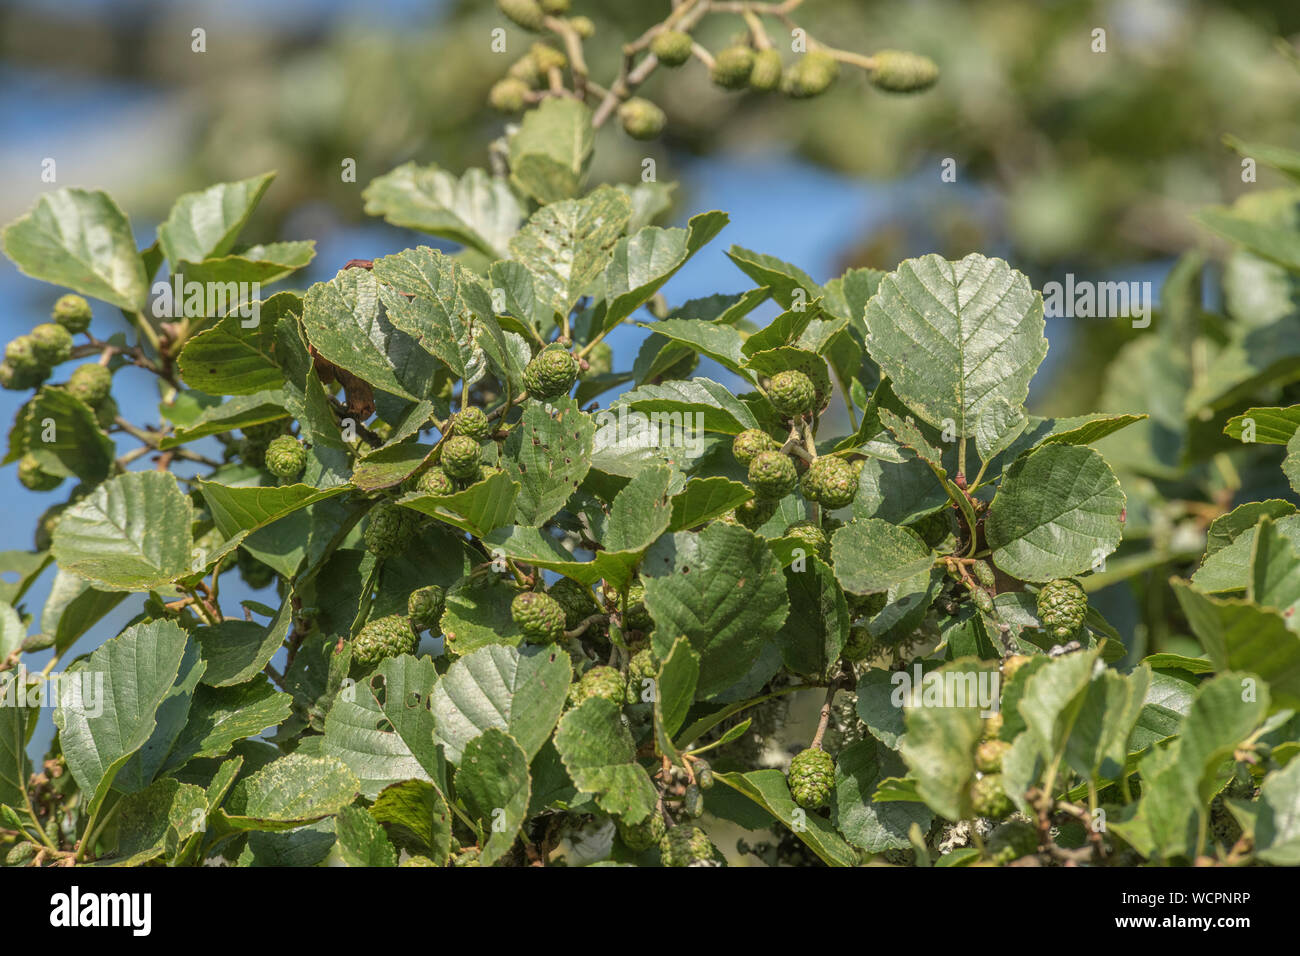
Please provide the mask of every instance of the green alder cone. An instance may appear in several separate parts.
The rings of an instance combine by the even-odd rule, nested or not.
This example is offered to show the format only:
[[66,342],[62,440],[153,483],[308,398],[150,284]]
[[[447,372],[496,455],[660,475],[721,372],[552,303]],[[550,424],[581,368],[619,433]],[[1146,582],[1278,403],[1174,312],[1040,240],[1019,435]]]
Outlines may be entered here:
[[806,809],[815,809],[825,804],[834,785],[834,761],[830,754],[818,748],[806,748],[792,759],[787,776],[789,786],[796,803]]
[[38,365],[20,370],[7,361],[0,362],[0,387],[9,390],[21,391],[37,387],[48,375],[50,371]]
[[645,680],[656,680],[658,670],[651,651],[648,647],[637,651],[629,661],[625,693],[625,700],[627,704],[643,703],[642,696],[645,687]]
[[809,551],[825,561],[829,562],[830,556],[830,542],[826,533],[817,525],[810,521],[799,521],[788,526],[785,530],[783,536],[798,538],[806,544]]
[[624,626],[632,630],[649,631],[653,626],[653,621],[644,603],[645,593],[645,585],[639,580],[634,580],[629,584],[627,594],[627,609],[623,622]]
[[535,61],[540,72],[544,76],[552,69],[564,69],[567,65],[567,58],[563,52],[542,42],[537,42],[532,45],[530,53]]
[[412,591],[408,598],[407,610],[411,623],[417,628],[423,630],[432,630],[438,627],[445,605],[445,590],[437,585],[428,585]]
[[802,480],[802,490],[805,498],[818,502],[831,509],[846,507],[854,500],[858,487],[858,472],[853,466],[841,458],[827,456],[816,459],[809,467]]
[[760,429],[747,429],[736,436],[733,441],[732,450],[733,455],[739,463],[747,467],[751,464],[758,454],[765,451],[777,451],[780,447],[772,437]]
[[588,381],[602,375],[610,374],[613,369],[613,353],[612,348],[608,343],[598,342],[586,356],[587,369],[580,372],[579,381]]
[[492,108],[504,114],[511,114],[520,112],[526,107],[530,88],[523,80],[508,76],[495,83],[489,90],[488,101]]
[[265,466],[265,455],[271,441],[283,432],[283,423],[278,421],[250,426],[241,429],[243,436],[239,446],[240,456],[244,463],[260,469]]
[[47,551],[52,543],[52,536],[62,514],[72,503],[62,503],[51,507],[41,514],[34,535],[34,546],[37,551]]
[[625,132],[634,139],[643,140],[653,139],[660,135],[666,125],[667,117],[662,109],[648,100],[640,97],[633,97],[623,103],[618,109],[618,116]]
[[662,814],[655,810],[644,820],[636,824],[627,824],[620,818],[615,817],[615,824],[619,837],[626,846],[635,852],[643,852],[661,841],[667,830]]
[[918,92],[927,89],[937,81],[939,74],[938,66],[931,59],[911,52],[892,50],[882,50],[871,56],[876,65],[870,76],[872,84],[884,91],[902,93]]
[[72,335],[67,329],[57,323],[43,323],[34,327],[31,333],[32,347],[38,360],[46,366],[59,365],[70,357],[73,346]]
[[520,80],[530,89],[534,89],[542,85],[543,79],[535,59],[530,53],[523,56],[511,65],[507,72],[508,77]]
[[526,591],[517,595],[513,600],[511,606],[512,619],[520,628],[526,640],[532,643],[552,643],[563,637],[565,626],[565,609],[551,596],[542,592]]
[[546,591],[565,610],[565,623],[566,629],[576,628],[583,620],[599,611],[596,601],[587,587],[569,578],[561,577]]
[[307,451],[299,440],[289,435],[281,435],[272,440],[265,453],[265,460],[268,470],[278,478],[289,480],[298,478],[304,471],[307,460]]
[[455,484],[442,468],[437,466],[432,466],[419,476],[416,482],[416,489],[420,494],[441,496],[452,494],[456,489]]
[[791,458],[779,452],[760,452],[749,465],[748,480],[757,497],[772,501],[778,501],[793,491],[798,481],[797,469]]
[[992,614],[994,610],[994,604],[992,596],[982,588],[977,588],[971,591],[972,601],[980,611],[986,614]]
[[618,669],[605,665],[598,665],[587,671],[572,688],[571,694],[573,705],[577,706],[592,698],[601,698],[620,706],[624,703],[627,688],[625,679]]
[[353,661],[366,668],[376,666],[384,659],[405,654],[413,654],[419,645],[418,635],[411,629],[408,619],[401,615],[390,615],[369,621],[352,641]]
[[1012,747],[1009,743],[999,740],[984,740],[976,747],[975,762],[976,769],[982,773],[991,774],[1001,772],[1004,758],[1006,754]]
[[44,378],[48,373],[50,363],[44,361],[40,356],[37,342],[32,335],[24,335],[11,340],[7,345],[5,351],[5,361],[16,373],[36,377],[38,381]]
[[571,355],[561,347],[552,346],[545,349],[530,361],[525,369],[524,384],[530,396],[543,400],[567,394],[577,379],[578,365]]
[[823,51],[811,51],[800,56],[783,77],[782,90],[788,95],[794,98],[811,98],[822,94],[835,82],[839,74],[839,64],[833,57]]
[[586,16],[572,16],[568,21],[571,28],[583,39],[590,39],[595,35],[596,29],[594,21],[590,18]]
[[693,765],[693,770],[697,783],[704,791],[712,788],[715,782],[712,767],[708,760],[701,758],[695,758]]
[[856,625],[851,628],[842,651],[842,656],[847,660],[854,663],[864,661],[872,654],[874,643],[868,627],[864,625]]
[[440,466],[448,477],[458,480],[469,480],[477,477],[481,470],[481,444],[476,440],[464,435],[454,435],[442,445],[441,451]]
[[62,476],[54,475],[44,471],[35,457],[29,453],[21,458],[18,465],[18,476],[22,485],[32,491],[43,492],[52,490],[60,485],[63,480]]
[[972,564],[972,572],[976,580],[985,588],[992,589],[996,587],[996,579],[994,571],[986,561],[978,560]]
[[111,394],[112,374],[108,367],[93,363],[82,365],[73,370],[66,385],[66,390],[71,394],[93,408],[97,406]]
[[717,849],[701,829],[693,825],[682,824],[668,829],[659,842],[663,866],[669,867],[686,867],[697,864],[720,862],[723,858]]
[[101,401],[94,409],[96,421],[100,428],[107,430],[115,421],[118,416],[119,408],[115,400],[110,396]]
[[18,867],[23,866],[34,857],[37,847],[32,842],[22,842],[11,848],[5,855],[5,867]]
[[986,843],[986,849],[990,860],[999,865],[1005,865],[1023,857],[1036,853],[1039,845],[1039,836],[1037,828],[1024,820],[1010,820],[1000,825],[992,831]]
[[502,13],[519,26],[534,32],[539,31],[542,27],[544,12],[537,0],[498,0],[498,6]]
[[672,30],[666,30],[655,35],[650,42],[649,48],[663,66],[672,67],[680,66],[685,63],[692,57],[692,38],[688,33]]
[[419,867],[436,867],[437,865],[433,860],[426,856],[420,855],[413,855],[408,857],[398,865],[402,868],[410,867],[414,868]]
[[738,90],[747,88],[754,61],[754,52],[749,46],[735,45],[719,51],[715,56],[711,74],[712,81],[720,87],[730,90]]
[[454,434],[470,438],[477,442],[484,442],[491,438],[495,427],[482,409],[475,406],[471,406],[463,409],[453,417],[453,430]]
[[779,88],[783,74],[783,63],[780,53],[773,48],[756,52],[748,82],[751,89],[761,92],[771,92]]
[[1003,819],[1013,811],[1014,807],[1004,788],[1003,779],[1001,773],[991,773],[978,778],[971,784],[971,805],[976,815],[995,820]]
[[801,417],[812,411],[815,400],[815,387],[806,374],[797,370],[788,370],[777,373],[769,380],[768,395],[771,403],[778,413],[787,418]]
[[571,7],[571,0],[539,0],[542,9],[546,14],[558,15],[567,13]]
[[1067,579],[1058,579],[1045,584],[1037,594],[1037,612],[1043,627],[1059,640],[1069,639],[1081,627],[1087,615],[1088,599],[1081,587],[1074,581]]
[[363,536],[366,549],[377,557],[383,558],[395,556],[407,550],[419,532],[419,519],[417,513],[398,505],[387,502],[382,502],[371,509]]
[[736,523],[752,531],[756,531],[775,515],[777,501],[755,498],[741,504],[734,510],[733,515]]
[[67,294],[57,300],[52,310],[51,316],[52,320],[73,334],[85,332],[89,327],[92,317],[91,307],[85,298],[75,294]]
[[683,796],[683,809],[688,816],[698,818],[704,814],[704,801],[701,787],[697,784],[692,784],[687,786]]

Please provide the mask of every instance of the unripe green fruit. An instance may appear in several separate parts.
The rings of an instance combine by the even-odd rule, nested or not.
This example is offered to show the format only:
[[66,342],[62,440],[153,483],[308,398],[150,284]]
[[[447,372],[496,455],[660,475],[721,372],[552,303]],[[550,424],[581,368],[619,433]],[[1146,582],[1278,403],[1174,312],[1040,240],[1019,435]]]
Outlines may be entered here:
[[530,53],[525,55],[511,65],[507,72],[508,77],[520,80],[530,89],[535,89],[544,82],[536,61]]
[[543,400],[560,396],[568,393],[577,378],[578,368],[577,363],[569,353],[561,347],[552,346],[543,350],[527,364],[524,375],[524,384],[530,396]]
[[453,417],[453,430],[454,434],[466,436],[478,442],[484,442],[491,438],[495,427],[480,407],[470,406],[463,409]]
[[785,530],[783,537],[795,537],[804,542],[810,552],[825,561],[830,561],[830,542],[825,532],[817,525],[810,521],[799,521],[788,526]]
[[849,463],[840,457],[823,456],[811,463],[802,481],[802,488],[805,499],[819,502],[829,509],[836,509],[848,506],[855,498],[858,488],[857,472]]
[[28,453],[20,459],[18,467],[18,476],[22,485],[30,490],[40,492],[50,491],[59,486],[63,480],[62,476],[51,474],[43,470],[38,461],[32,454]]
[[877,88],[890,92],[916,92],[929,88],[938,80],[939,69],[932,59],[911,52],[892,50],[882,50],[871,56],[876,65],[871,74],[871,81]]
[[751,464],[758,454],[765,451],[776,451],[780,447],[772,437],[760,429],[747,429],[739,434],[733,441],[732,449],[733,455],[739,463],[747,467]]
[[34,535],[34,546],[37,551],[45,551],[49,549],[52,543],[52,536],[62,514],[71,505],[64,503],[50,507],[40,516]]
[[91,307],[85,298],[74,294],[67,294],[57,300],[52,310],[51,316],[52,320],[74,334],[85,332],[91,323],[92,315]]
[[658,670],[651,651],[648,647],[635,653],[629,662],[627,675],[625,699],[627,704],[643,703],[643,692],[647,689],[645,681],[657,679]]
[[671,827],[659,841],[662,864],[667,867],[687,867],[697,863],[706,863],[720,860],[721,856],[706,834],[697,826],[684,824]]
[[818,748],[806,748],[792,759],[787,776],[790,789],[796,803],[806,809],[814,809],[823,806],[826,802],[834,785],[834,761],[830,754]]
[[498,6],[502,13],[518,25],[526,29],[534,32],[541,29],[544,16],[544,12],[537,0],[498,0]]
[[437,585],[430,585],[413,590],[408,598],[407,611],[412,624],[419,630],[437,628],[445,606],[445,593],[443,588]]
[[25,390],[38,386],[48,374],[48,370],[38,365],[22,369],[15,368],[8,360],[0,363],[0,387],[10,390]]
[[666,30],[655,35],[650,42],[649,48],[663,66],[672,67],[680,66],[690,59],[692,52],[692,38],[688,33],[672,30]]
[[851,628],[842,651],[843,657],[851,662],[859,662],[868,658],[872,653],[874,646],[874,642],[867,625],[856,625]]
[[419,520],[415,512],[390,502],[382,502],[371,509],[363,536],[366,549],[377,557],[385,558],[395,556],[406,551],[417,536],[419,529]]
[[570,10],[571,4],[571,0],[539,0],[541,8],[545,13],[555,15],[565,14]]
[[683,795],[683,809],[688,816],[695,818],[702,816],[704,811],[704,802],[702,790],[698,784],[687,785]]
[[93,363],[81,365],[72,371],[66,386],[66,390],[92,408],[97,406],[111,393],[112,381],[112,372],[105,366]]
[[281,435],[270,442],[265,454],[265,460],[268,470],[278,478],[289,480],[294,479],[301,475],[305,468],[307,460],[307,450],[297,439],[290,435]]
[[1083,625],[1088,609],[1088,599],[1081,587],[1074,581],[1067,579],[1056,579],[1042,586],[1037,595],[1037,611],[1040,622],[1057,640],[1067,640]]
[[537,42],[532,45],[530,52],[535,61],[540,72],[545,75],[552,69],[564,69],[568,63],[566,55],[558,49],[541,42]]
[[590,17],[584,16],[576,16],[569,18],[569,25],[580,38],[585,39],[589,39],[594,36],[596,29],[595,23]]
[[441,449],[440,466],[447,476],[457,480],[468,480],[476,478],[481,470],[481,447],[479,441],[464,435],[454,435],[444,442]]
[[1003,715],[999,712],[995,712],[982,720],[982,735],[986,740],[990,740],[998,738],[1001,732],[1004,722]]
[[634,139],[647,140],[657,137],[666,126],[666,116],[660,107],[646,99],[639,97],[633,97],[624,102],[618,109],[618,115],[624,131]]
[[594,698],[601,698],[622,707],[626,692],[626,682],[622,674],[616,668],[605,665],[598,665],[585,672],[571,691],[574,706],[578,706],[587,700]]
[[1030,662],[1031,658],[1026,655],[1013,655],[1004,659],[1002,663],[1002,676],[1005,681],[1010,681],[1014,676],[1022,667]]
[[774,49],[767,49],[756,52],[748,83],[751,89],[762,92],[770,92],[779,88],[783,74],[783,65],[780,53]]
[[613,354],[611,346],[604,342],[598,342],[586,356],[587,369],[579,373],[579,381],[588,381],[602,375],[612,373],[613,361]]
[[241,548],[236,554],[236,567],[243,581],[253,590],[261,590],[274,582],[276,575],[274,569]]
[[399,863],[399,868],[410,867],[410,868],[429,867],[436,867],[437,865],[433,860],[426,856],[420,855],[413,855]]
[[999,820],[1009,815],[1015,809],[1004,788],[1002,776],[999,772],[978,777],[971,785],[971,802],[974,813],[978,816]]
[[70,357],[73,346],[72,334],[65,328],[55,323],[43,323],[32,329],[31,336],[33,349],[38,360],[46,366],[59,365]]
[[786,73],[783,78],[782,89],[788,95],[795,98],[810,98],[822,94],[835,82],[839,74],[839,64],[833,57],[822,51],[811,51],[802,55]]
[[975,765],[977,770],[986,774],[1000,773],[1006,753],[1011,749],[1011,745],[1004,741],[993,739],[983,741],[977,746],[975,754]]
[[526,105],[530,88],[524,81],[513,77],[508,76],[493,84],[489,91],[488,102],[491,107],[501,113],[510,114],[522,111]]
[[715,783],[712,767],[708,760],[701,758],[695,758],[693,765],[693,770],[698,786],[705,790],[711,789]]
[[551,596],[542,592],[526,591],[517,595],[513,600],[511,606],[512,619],[520,628],[526,640],[532,643],[551,643],[562,638],[565,628],[565,613],[563,607]]
[[992,598],[986,590],[977,587],[971,593],[972,599],[977,609],[986,614],[992,614],[994,610],[994,603]]
[[627,609],[623,622],[626,628],[641,631],[649,631],[653,626],[653,620],[644,604],[645,592],[645,586],[640,580],[634,580],[629,584],[627,594]]
[[37,848],[32,842],[22,842],[11,848],[5,855],[5,865],[9,867],[21,867],[34,857]]
[[627,824],[620,818],[615,818],[615,824],[619,837],[627,847],[635,852],[641,852],[660,842],[664,836],[667,828],[662,815],[656,809],[642,822],[635,824]]
[[564,608],[565,614],[565,625],[568,630],[574,628],[586,618],[597,613],[599,609],[591,592],[587,587],[571,579],[561,577],[549,588],[547,593]]
[[405,654],[413,654],[418,647],[419,638],[411,628],[406,617],[401,615],[390,615],[369,621],[351,643],[353,661],[364,667],[373,667],[385,659]]
[[799,370],[788,370],[777,373],[769,380],[768,393],[771,403],[778,413],[787,418],[799,417],[812,411],[815,401],[815,388],[810,378]]
[[989,859],[999,865],[1005,865],[1023,857],[1036,853],[1039,845],[1039,834],[1037,828],[1025,820],[1010,820],[996,827],[987,839],[986,848]]
[[6,345],[5,354],[5,362],[17,372],[32,375],[38,375],[42,380],[48,372],[50,363],[43,361],[39,355],[37,343],[32,335],[23,335],[12,340]]
[[776,451],[766,451],[758,454],[749,465],[748,480],[758,498],[776,501],[792,492],[798,481],[797,469],[792,459]]
[[977,581],[985,588],[992,589],[996,587],[996,577],[994,571],[986,561],[978,560],[972,564],[972,572]]
[[456,492],[455,484],[442,468],[434,466],[427,469],[417,480],[416,489],[420,494],[429,495],[448,495]]
[[735,509],[734,514],[737,523],[751,531],[756,531],[770,520],[775,513],[777,501],[754,498],[741,504]]
[[716,85],[729,90],[737,90],[747,88],[754,61],[754,51],[748,46],[736,45],[721,50],[715,56],[710,78]]

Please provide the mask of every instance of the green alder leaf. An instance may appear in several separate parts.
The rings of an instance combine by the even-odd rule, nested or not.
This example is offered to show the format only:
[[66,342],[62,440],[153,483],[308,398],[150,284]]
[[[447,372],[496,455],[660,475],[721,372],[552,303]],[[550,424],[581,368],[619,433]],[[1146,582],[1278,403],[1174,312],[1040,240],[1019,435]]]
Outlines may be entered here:
[[840,585],[849,593],[864,595],[880,593],[927,572],[934,563],[934,555],[915,532],[878,518],[858,517],[836,531],[832,538],[831,562]]
[[1296,611],[1300,601],[1300,554],[1289,539],[1280,534],[1271,519],[1264,517],[1256,528],[1251,564],[1251,576],[1248,583],[1247,596],[1254,604],[1279,611],[1293,631],[1300,629],[1300,620],[1296,620]]
[[849,842],[869,852],[876,853],[891,849],[906,849],[911,845],[907,834],[914,823],[928,832],[933,819],[931,811],[922,803],[899,802],[873,803],[872,796],[883,779],[904,769],[897,756],[883,749],[875,740],[867,739],[848,745],[836,755],[834,795],[832,805],[832,821]]
[[64,512],[54,532],[52,552],[60,567],[103,589],[114,591],[140,591],[161,587],[190,572],[193,508],[170,472],[129,472],[104,482],[87,497]]
[[1032,436],[1035,442],[1033,447],[1052,444],[1089,445],[1120,430],[1149,418],[1147,414],[1117,414],[1094,413],[1075,417],[1042,420],[1035,425],[1036,419],[1030,415],[1030,424],[1023,436]]
[[113,442],[100,428],[90,407],[64,390],[55,388],[42,388],[31,403],[25,416],[27,436],[25,448],[47,473],[66,477],[74,475],[87,484],[97,484],[113,471],[116,451]]
[[433,446],[409,440],[374,450],[357,461],[351,480],[356,487],[367,492],[380,491],[400,484],[415,473],[433,452]]
[[432,496],[411,492],[396,502],[480,537],[485,537],[493,531],[510,523],[516,512],[515,505],[521,486],[506,473],[498,473],[490,476],[465,489],[443,496]]
[[520,489],[515,501],[515,519],[518,524],[539,527],[556,514],[565,504],[586,476],[590,467],[596,426],[591,417],[583,413],[572,399],[560,398],[546,405],[536,402],[529,403],[520,420],[512,429],[505,443],[502,464],[506,474],[518,484]]
[[1260,791],[1254,838],[1257,856],[1268,863],[1281,866],[1300,866],[1300,761],[1293,759],[1283,769],[1272,772],[1263,781]]
[[510,254],[533,273],[537,297],[555,314],[566,315],[607,266],[616,243],[626,227],[629,214],[628,200],[614,188],[601,187],[583,199],[566,199],[538,209],[519,233],[510,240]]
[[353,802],[360,789],[359,781],[342,762],[332,757],[315,757],[294,753],[277,759],[236,783],[226,802],[227,822],[237,829],[260,830],[288,830],[336,813]]
[[163,770],[175,770],[194,758],[226,756],[235,742],[258,735],[283,723],[291,715],[292,695],[277,690],[265,679],[260,677],[239,685],[224,687],[199,686],[194,692],[185,724],[171,747]]
[[1199,590],[1209,593],[1246,591],[1251,584],[1257,526],[1265,518],[1273,522],[1274,534],[1290,543],[1292,547],[1300,551],[1300,517],[1288,503],[1275,500],[1271,502],[1249,503],[1258,507],[1241,506],[1233,512],[1220,518],[1217,526],[1212,524],[1207,535],[1207,556],[1192,576],[1192,581]]
[[117,812],[117,844],[114,854],[101,862],[114,866],[139,866],[165,854],[170,839],[173,845],[205,830],[208,806],[205,793],[201,787],[164,778],[146,788],[123,799]]
[[325,862],[337,843],[333,818],[311,824],[273,832],[255,831],[248,834],[245,847],[234,864],[241,867],[315,867]]
[[657,384],[642,385],[623,394],[611,408],[611,414],[619,414],[622,407],[649,416],[652,426],[657,422],[661,429],[665,427],[690,436],[692,428],[699,427],[706,431],[735,435],[747,429],[762,427],[753,412],[724,386],[705,377],[684,380],[672,380]]
[[1280,613],[1239,599],[1214,597],[1203,593],[1184,581],[1172,579],[1171,584],[1191,628],[1218,671],[1233,670],[1257,674],[1266,682],[1279,705],[1293,708],[1300,707],[1300,635],[1290,629]]
[[509,155],[512,184],[523,193],[543,204],[576,196],[580,191],[592,153],[594,138],[591,112],[585,105],[573,99],[549,98],[526,113],[520,127],[509,140]]
[[693,650],[685,637],[678,637],[662,660],[656,679],[655,700],[655,713],[666,739],[670,740],[681,728],[694,700],[699,674],[699,655]]
[[580,792],[593,794],[601,809],[632,824],[639,823],[656,810],[657,793],[646,772],[636,761],[636,749],[631,735],[620,719],[618,706],[602,698],[591,698],[564,714],[556,731],[555,745],[572,781]]
[[[1293,272],[1300,271],[1300,237],[1291,224],[1261,221],[1255,216],[1237,214],[1222,207],[1206,207],[1195,213],[1192,217],[1218,234],[1266,259],[1276,263]],[[1288,191],[1277,195],[1291,197],[1292,193]]]
[[143,308],[148,295],[148,280],[127,217],[105,192],[67,188],[41,195],[33,209],[3,229],[3,250],[23,274],[103,301],[132,313]]
[[[440,627],[454,654],[465,655],[491,645],[512,646],[521,644],[523,632],[513,620],[510,609],[512,601],[518,592],[517,587],[496,575],[480,576],[464,579],[448,589]],[[497,547],[495,537],[489,536],[490,546]]]
[[253,622],[228,619],[214,625],[195,628],[191,633],[207,666],[203,678],[203,684],[218,687],[243,684],[261,671],[281,647],[291,628],[293,616],[292,601],[286,600],[273,620],[265,626]]
[[710,476],[688,480],[681,491],[672,497],[672,516],[668,530],[678,531],[699,527],[732,510],[752,497],[752,492],[746,485],[721,476]]
[[726,253],[735,265],[758,285],[768,287],[771,297],[784,309],[790,309],[796,302],[797,290],[802,290],[805,302],[824,296],[823,288],[798,267],[772,256],[752,251],[733,244]]
[[958,261],[946,261],[936,254],[908,260],[882,279],[877,293],[866,306],[867,349],[889,379],[896,395],[929,424],[942,427],[946,419],[954,423],[960,441],[975,436],[979,418],[998,398],[1014,408],[1022,406],[1028,394],[1028,384],[1047,352],[1042,300],[1024,275],[1010,268],[1004,261],[973,254]]
[[[174,433],[162,439],[159,446],[164,450],[177,447],[200,438],[279,420],[289,417],[284,392],[272,390],[233,397],[223,402],[205,396],[202,410],[198,415],[178,426]],[[187,398],[197,397],[197,393],[188,393]]]
[[1048,445],[1019,457],[1007,471],[987,514],[985,533],[997,568],[1019,580],[1040,582],[1081,573],[1097,565],[1118,546],[1122,533],[1121,515],[1127,501],[1117,479],[1099,453],[1085,446]]
[[185,194],[175,201],[167,220],[158,227],[159,244],[168,261],[173,264],[173,272],[183,272],[178,263],[198,263],[210,258],[223,256],[232,250],[237,237],[275,176],[273,172],[240,181],[213,185],[204,190]]
[[428,856],[439,866],[445,865],[449,856],[451,836],[451,813],[443,797],[432,784],[421,780],[410,780],[392,785],[379,793],[370,809],[371,815],[382,824],[386,824],[390,835],[398,845],[406,846]]
[[649,226],[619,240],[614,247],[611,259],[604,273],[605,295],[608,305],[601,329],[613,329],[646,302],[701,248],[715,237],[730,221],[725,213],[713,211],[692,216],[686,229]]
[[749,381],[751,375],[745,368],[745,356],[742,350],[744,339],[738,330],[725,323],[695,319],[670,318],[650,323],[637,323],[643,328],[649,329],[657,334],[690,347],[705,357],[713,359],[726,368]]
[[790,671],[816,679],[822,677],[839,658],[849,631],[850,617],[844,596],[831,568],[814,555],[807,555],[803,563],[784,570],[791,611],[776,639],[785,665]]
[[1229,419],[1223,429],[1224,434],[1243,442],[1247,434],[1253,429],[1252,441],[1257,443],[1287,445],[1300,427],[1300,405],[1285,407],[1256,407],[1247,409],[1243,414],[1235,416]]
[[491,296],[476,276],[455,260],[429,247],[422,246],[375,260],[372,272],[380,282],[379,294],[391,323],[418,341],[423,348],[446,365],[454,377],[469,382],[477,380],[486,369],[482,343],[494,336],[498,355],[504,355],[505,343],[493,314]]
[[282,318],[289,317],[293,322],[303,311],[303,298],[295,293],[280,292],[257,304],[258,312],[256,319],[243,317],[235,311],[187,341],[177,361],[185,384],[209,395],[247,395],[280,389],[285,384],[285,376],[277,357],[277,325]]
[[646,469],[637,475],[615,496],[604,531],[604,546],[610,552],[642,552],[667,530],[673,509],[669,494],[669,487],[673,479],[673,471],[663,465]]
[[368,269],[343,269],[331,281],[314,284],[305,294],[302,319],[308,342],[328,361],[347,370],[382,390],[416,402],[430,393],[433,385],[436,362],[414,338],[394,326],[381,310],[378,278]]
[[16,695],[18,689],[15,682],[19,674],[15,671],[0,675],[0,733],[0,803],[13,807],[26,805],[24,795],[31,770],[31,765],[26,752],[30,719],[34,708],[16,706],[16,701],[9,695]]
[[1225,145],[1237,152],[1244,157],[1251,158],[1277,169],[1294,179],[1300,178],[1300,152],[1293,150],[1257,142],[1245,142],[1230,134],[1225,134],[1222,138]]
[[387,786],[408,779],[426,780],[445,787],[445,769],[434,738],[435,719],[430,705],[437,676],[431,660],[403,655],[383,661],[375,675],[336,697],[325,722],[323,753],[341,760],[359,778],[361,793],[372,799]]
[[335,827],[340,853],[345,864],[352,867],[395,867],[397,863],[397,854],[380,824],[368,811],[357,807],[343,807],[336,816]]
[[1028,425],[1028,418],[1022,407],[1010,404],[1004,397],[996,396],[985,405],[976,422],[974,438],[977,452],[982,462],[988,463],[1011,446]]
[[65,695],[53,714],[69,769],[83,792],[90,815],[98,811],[118,772],[135,753],[148,742],[156,727],[156,714],[173,687],[185,657],[188,636],[177,624],[167,621],[156,621],[134,626],[97,648],[75,678],[65,674],[65,678],[81,682],[82,693]]
[[790,611],[782,569],[762,538],[741,527],[714,522],[699,534],[680,532],[662,538],[647,552],[642,569],[646,592],[645,603],[655,623],[655,648],[663,656],[676,636],[686,636],[701,658],[698,694],[702,699],[716,695],[744,676],[759,648],[778,631]]
[[476,168],[469,169],[459,178],[433,165],[422,166],[409,162],[371,181],[362,193],[366,214],[380,216],[393,225],[417,230],[462,244],[494,258],[504,258],[509,238],[519,229],[524,217],[523,207],[505,181]]
[[1047,761],[1051,762],[1063,752],[1070,739],[1093,677],[1098,657],[1096,650],[1086,650],[1054,659],[1034,671],[1027,680],[1016,707]]
[[487,836],[481,850],[481,865],[490,865],[505,856],[513,845],[520,828],[527,818],[531,789],[528,758],[513,737],[496,728],[489,728],[466,745],[460,767],[455,776],[456,793],[466,802]]
[[1293,435],[1287,446],[1287,453],[1282,465],[1282,470],[1293,490],[1300,490],[1300,439]]
[[531,760],[550,736],[567,698],[572,671],[568,654],[551,644],[520,649],[492,644],[455,660],[434,688],[432,696],[437,738],[453,764],[460,765],[465,746],[490,726],[509,732]]
[[201,659],[197,645],[191,641],[186,646],[175,681],[157,708],[154,715],[155,727],[149,738],[120,768],[113,780],[112,789],[124,793],[134,793],[145,788],[165,766],[168,756],[187,723],[196,690],[206,665]]
[[199,480],[199,489],[221,534],[231,538],[243,531],[253,531],[308,506],[351,490],[351,485],[343,484],[324,489],[318,489],[304,484],[258,487],[230,487],[210,481]]
[[[125,598],[125,592],[99,590],[74,574],[60,570],[55,577],[41,615],[41,634],[53,638],[56,650],[61,653],[88,631]],[[0,637],[0,660],[6,651],[4,638]]]
[[854,866],[858,857],[852,848],[835,830],[830,821],[816,813],[809,813],[796,805],[790,793],[785,775],[778,770],[769,769],[743,773],[714,773],[715,779],[746,796],[787,828],[828,866]]
[[231,288],[233,284],[253,285],[269,285],[310,264],[315,256],[315,242],[311,240],[300,240],[257,245],[241,249],[237,253],[196,262],[182,261],[174,263],[173,272],[183,276],[187,287],[193,281],[209,288]]

